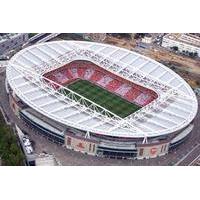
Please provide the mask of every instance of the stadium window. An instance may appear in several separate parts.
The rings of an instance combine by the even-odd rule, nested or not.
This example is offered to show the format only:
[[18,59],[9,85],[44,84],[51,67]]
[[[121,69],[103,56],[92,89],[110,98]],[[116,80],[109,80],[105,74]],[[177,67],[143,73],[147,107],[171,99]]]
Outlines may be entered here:
[[161,152],[162,154],[163,150],[164,145],[162,145],[160,153]]
[[69,136],[67,139],[67,145],[70,146],[71,146],[71,138]]
[[139,156],[143,156],[144,149],[142,147],[139,152]]
[[95,144],[93,144],[93,152],[95,152]]
[[164,147],[164,153],[166,151],[167,143]]
[[89,151],[91,151],[91,142],[89,145]]

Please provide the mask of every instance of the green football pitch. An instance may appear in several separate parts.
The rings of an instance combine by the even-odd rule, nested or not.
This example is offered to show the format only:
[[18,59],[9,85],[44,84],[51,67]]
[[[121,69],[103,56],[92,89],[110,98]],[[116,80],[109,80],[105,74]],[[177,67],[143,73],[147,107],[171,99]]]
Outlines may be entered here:
[[[84,80],[79,80],[66,86],[67,87],[71,90],[77,93],[94,102],[104,108],[105,108],[115,114],[122,118],[123,118],[140,109],[140,107],[110,92],[88,81]],[[79,98],[78,95],[77,98]]]

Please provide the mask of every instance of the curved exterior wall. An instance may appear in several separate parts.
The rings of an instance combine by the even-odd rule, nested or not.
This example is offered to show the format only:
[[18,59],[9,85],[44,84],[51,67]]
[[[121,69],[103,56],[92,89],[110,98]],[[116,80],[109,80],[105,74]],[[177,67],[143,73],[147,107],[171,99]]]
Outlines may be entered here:
[[[113,158],[144,159],[153,158],[158,156],[162,156],[168,153],[169,150],[173,150],[175,148],[179,145],[188,137],[189,133],[182,137],[174,143],[172,143],[172,140],[186,129],[179,131],[180,133],[175,133],[176,136],[170,137],[153,143],[149,139],[148,144],[142,144],[142,140],[136,139],[132,142],[126,139],[126,143],[124,138],[112,139],[108,139],[95,136],[91,138],[85,138],[84,134],[78,137],[73,128],[69,127],[65,133],[65,136],[61,136],[53,132],[47,128],[41,125],[36,123],[30,119],[21,112],[22,110],[23,104],[19,105],[14,99],[11,92],[9,96],[12,108],[16,115],[23,120],[26,124],[28,126],[35,129],[35,131],[39,132],[49,139],[58,144],[63,145],[67,148],[72,150],[91,155],[96,156]],[[77,130],[76,132],[82,133]]]

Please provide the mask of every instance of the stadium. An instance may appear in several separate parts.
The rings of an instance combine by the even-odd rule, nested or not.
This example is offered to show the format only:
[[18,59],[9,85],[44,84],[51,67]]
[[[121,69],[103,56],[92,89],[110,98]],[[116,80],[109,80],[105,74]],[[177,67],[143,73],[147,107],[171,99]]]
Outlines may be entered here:
[[67,148],[87,154],[102,157],[134,159],[144,159],[153,158],[164,155],[168,153],[184,141],[189,135],[193,128],[193,121],[196,115],[198,107],[196,96],[191,88],[181,77],[165,66],[151,59],[134,52],[118,47],[100,43],[80,41],[55,41],[35,45],[25,48],[13,56],[9,62],[6,72],[6,88],[9,95],[10,106],[17,116],[24,121],[24,123],[47,137],[53,141]]

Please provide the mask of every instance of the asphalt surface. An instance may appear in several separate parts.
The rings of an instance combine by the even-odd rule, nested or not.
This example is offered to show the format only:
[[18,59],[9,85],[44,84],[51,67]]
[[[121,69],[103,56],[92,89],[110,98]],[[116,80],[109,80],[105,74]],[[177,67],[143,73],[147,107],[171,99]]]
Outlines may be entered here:
[[[174,150],[167,155],[158,158],[141,160],[129,160],[113,159],[96,157],[87,155],[69,150],[50,141],[45,137],[41,135],[36,131],[26,125],[23,121],[19,119],[15,116],[10,108],[7,95],[5,89],[5,72],[4,70],[0,72],[0,105],[10,122],[14,125],[15,123],[23,130],[27,132],[34,145],[35,152],[38,153],[47,152],[45,153],[53,154],[59,162],[63,165],[77,166],[81,165],[82,166],[108,166],[112,165],[123,166],[130,165],[130,166],[134,165],[139,166],[156,166],[179,165],[190,165],[192,161],[200,155],[200,112],[198,112],[197,116],[194,123],[194,128],[187,140]],[[200,106],[200,97],[198,100]]]
[[190,165],[200,154],[200,144],[197,145],[189,152],[181,159],[180,158],[179,162],[176,163],[176,165],[184,165],[182,166],[186,165]]

